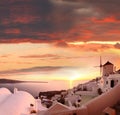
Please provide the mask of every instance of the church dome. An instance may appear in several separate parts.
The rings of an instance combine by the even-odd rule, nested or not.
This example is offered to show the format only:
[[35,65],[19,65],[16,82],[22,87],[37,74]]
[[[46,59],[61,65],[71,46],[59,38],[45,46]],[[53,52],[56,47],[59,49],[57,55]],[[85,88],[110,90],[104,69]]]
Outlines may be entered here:
[[4,88],[0,88],[0,95],[3,94],[1,95],[6,94],[11,94],[10,90],[7,90],[9,89],[2,87]]
[[30,105],[32,104],[35,109],[35,100],[33,96],[27,92],[23,91],[17,91],[16,93],[12,94],[9,95],[9,97],[8,95],[4,101],[3,100],[1,104],[0,102],[0,115],[14,115],[29,114],[30,112]]

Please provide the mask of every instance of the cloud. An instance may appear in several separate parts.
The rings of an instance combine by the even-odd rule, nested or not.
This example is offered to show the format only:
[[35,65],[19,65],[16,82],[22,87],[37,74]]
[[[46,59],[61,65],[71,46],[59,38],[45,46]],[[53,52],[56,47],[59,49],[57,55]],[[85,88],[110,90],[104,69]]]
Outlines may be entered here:
[[55,43],[55,46],[60,47],[69,47],[69,46],[66,42],[62,41],[58,41],[60,42]]
[[61,56],[53,54],[45,54],[41,55],[32,55],[20,56],[20,58],[33,58],[46,59],[46,58],[49,59],[57,59],[61,58]]
[[0,57],[3,58],[7,58],[12,55],[8,54],[5,54],[7,55],[1,55]]
[[[108,32],[114,30],[119,31],[120,29],[120,14],[119,16],[118,12],[120,9],[119,5],[120,1],[118,0],[105,0],[107,1],[99,0],[65,0],[13,0],[2,0],[0,3],[1,7],[0,8],[1,14],[0,21],[1,19],[0,28],[0,43],[19,43],[23,42],[40,43],[51,43],[57,45],[55,46],[64,47],[68,47],[68,46],[67,42],[80,41],[115,41],[119,40],[120,36],[119,34],[115,35],[115,34]],[[90,33],[86,32],[89,31]]]
[[73,68],[72,69],[76,67],[71,67],[69,66],[70,67],[66,66],[37,66],[39,67],[34,67],[22,69],[19,69],[15,70],[17,69],[5,71],[0,71],[0,75],[3,76],[10,75],[8,76],[12,75],[10,76],[17,75],[23,75],[36,74],[36,73],[39,74],[48,74],[53,73],[59,70],[64,69],[69,69]]
[[120,43],[116,43],[114,46],[115,48],[120,49]]
[[99,23],[101,24],[104,23],[102,24],[107,23],[120,23],[120,20],[116,19],[116,17],[112,16],[108,17],[106,17],[102,19],[98,19],[94,18],[91,20],[95,23]]
[[94,53],[98,52],[102,52],[102,53],[107,50],[111,48],[114,48],[113,45],[109,44],[105,44],[93,43],[89,43],[87,44],[83,44],[77,45],[71,44],[70,47],[76,50],[88,52],[96,52]]
[[47,59],[52,60],[57,59],[61,59],[65,58],[55,54],[44,54],[42,55],[31,55],[21,56],[18,57],[22,58],[34,58],[42,60],[47,60],[45,59],[49,60]]
[[19,29],[14,29],[16,28],[12,29],[13,28],[10,29],[6,29],[5,32],[7,34],[20,34],[21,33]]
[[[64,56],[60,55],[62,56],[55,54],[45,54],[41,55],[28,55],[24,56],[20,56],[18,57],[23,58],[32,59],[30,58],[34,59],[47,60],[47,61],[50,60],[74,60],[81,59],[90,58],[93,56]],[[32,64],[32,62],[17,62],[17,64]],[[92,48],[89,50],[94,51],[92,50],[96,51],[95,47],[93,50]],[[104,49],[108,47],[107,46],[105,47],[104,45]],[[87,50],[85,49],[83,48],[83,50]],[[67,68],[69,67],[64,67]],[[79,49],[81,49],[80,47]],[[63,66],[62,68],[64,68]],[[71,66],[70,68],[72,68]],[[82,45],[82,47],[83,47],[83,46]],[[78,48],[77,47],[77,49],[78,49]]]
[[28,64],[32,65],[34,63],[32,62],[12,62],[10,63],[15,63],[20,65],[21,63],[22,65],[25,64],[30,65]]
[[1,61],[0,64],[7,64],[7,62],[5,61]]

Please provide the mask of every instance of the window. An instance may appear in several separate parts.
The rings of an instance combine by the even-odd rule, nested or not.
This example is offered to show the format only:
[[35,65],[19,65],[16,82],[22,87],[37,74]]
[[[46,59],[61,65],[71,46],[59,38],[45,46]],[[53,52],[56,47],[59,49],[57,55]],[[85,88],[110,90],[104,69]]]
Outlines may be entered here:
[[114,80],[111,80],[111,88],[113,88],[115,84],[114,85]]
[[108,81],[106,81],[106,84],[108,84]]

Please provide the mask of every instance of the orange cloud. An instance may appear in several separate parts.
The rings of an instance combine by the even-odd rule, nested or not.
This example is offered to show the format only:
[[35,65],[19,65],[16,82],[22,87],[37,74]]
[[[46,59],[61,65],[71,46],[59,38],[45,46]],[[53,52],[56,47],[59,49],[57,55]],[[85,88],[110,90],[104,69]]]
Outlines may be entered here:
[[120,49],[120,43],[117,43],[113,46],[115,46],[115,48]]
[[112,30],[109,30],[108,33],[113,34],[120,34],[120,30],[114,30],[116,29]]
[[106,17],[102,19],[99,19],[95,18],[95,17],[91,19],[93,21],[91,22],[98,23],[102,23],[100,24],[105,23],[120,23],[120,20],[117,19],[113,16],[108,16],[110,17]]
[[20,56],[20,58],[44,58],[42,59],[49,58],[59,58],[60,56],[53,54],[44,54],[42,55],[30,55],[24,56]]
[[114,46],[109,44],[103,44],[91,43],[87,44],[85,43],[83,44],[78,44],[80,45],[75,44],[74,46],[74,44],[70,44],[70,47],[77,50],[88,52],[99,52],[97,53],[102,52],[103,52],[111,48],[114,48]]
[[65,43],[67,42],[61,41],[57,41],[59,42],[55,43],[55,46],[60,47],[69,47],[69,44]]
[[6,29],[5,32],[7,34],[20,34],[21,33],[20,29],[16,28],[9,28],[11,29]]

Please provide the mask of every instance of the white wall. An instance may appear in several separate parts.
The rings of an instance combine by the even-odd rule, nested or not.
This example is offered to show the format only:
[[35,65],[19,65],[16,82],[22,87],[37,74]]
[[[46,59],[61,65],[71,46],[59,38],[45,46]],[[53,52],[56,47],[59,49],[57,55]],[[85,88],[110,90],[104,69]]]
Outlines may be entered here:
[[110,107],[114,105],[119,101],[120,101],[120,89],[119,91],[120,87],[120,84],[118,84],[118,85],[114,87],[114,88],[107,92],[97,97],[85,104],[85,106],[75,110],[65,111],[60,112],[58,113],[54,113],[54,112],[50,115],[74,115],[72,114],[76,113],[76,115],[101,115],[101,114],[104,110],[105,108]]
[[104,66],[103,67],[103,76],[106,76],[107,74],[107,76],[112,73],[113,73],[113,65],[106,65]]

